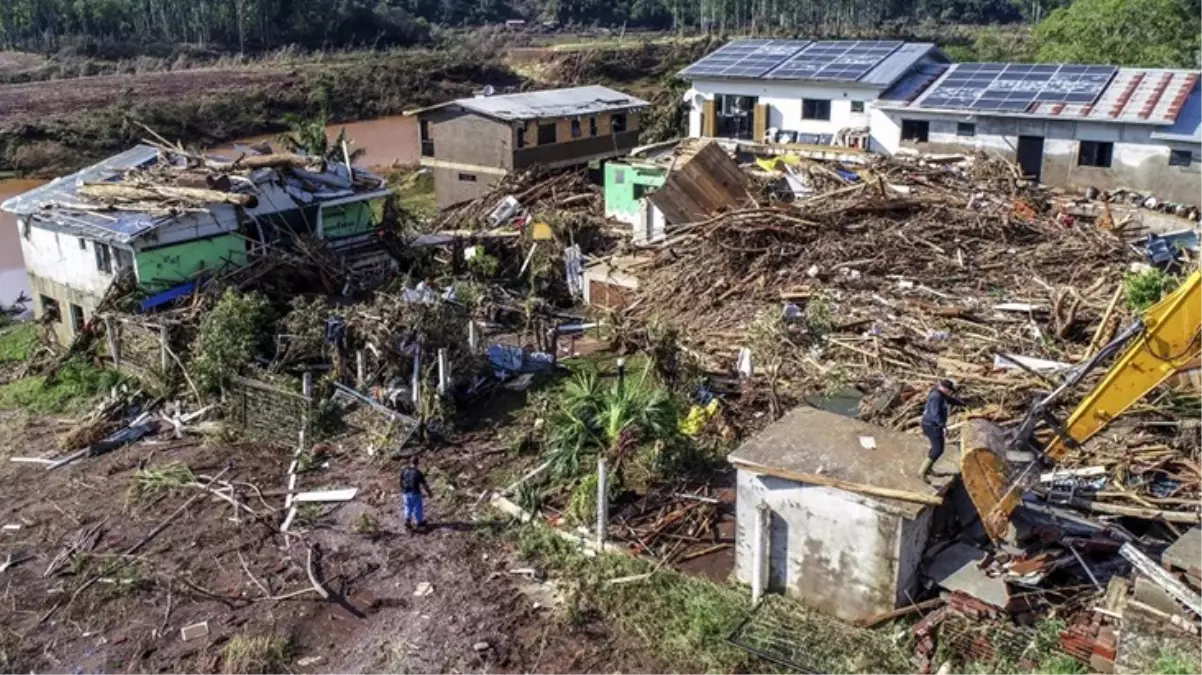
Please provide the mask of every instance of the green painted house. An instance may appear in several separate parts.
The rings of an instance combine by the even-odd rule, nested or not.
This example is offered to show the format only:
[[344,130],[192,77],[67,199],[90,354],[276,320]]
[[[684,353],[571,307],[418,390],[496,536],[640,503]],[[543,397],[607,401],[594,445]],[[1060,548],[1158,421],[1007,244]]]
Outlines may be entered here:
[[285,243],[300,233],[322,238],[336,251],[387,258],[387,253],[374,243],[390,193],[383,180],[356,168],[352,176],[345,164],[329,163],[320,171],[293,167],[260,169],[238,176],[228,191],[253,195],[246,207],[225,203],[206,204],[203,208],[163,208],[152,211],[107,208],[78,193],[80,186],[91,183],[119,183],[137,178],[139,173],[172,161],[152,146],[140,145],[90,167],[7,200],[0,207],[16,216],[22,250],[35,302],[35,315],[56,314],[55,330],[61,342],[68,342],[90,317],[117,274],[130,267],[144,292],[155,293],[183,285],[203,274],[244,266],[267,246]]
[[667,167],[650,160],[631,159],[627,161],[610,161],[604,165],[604,199],[606,216],[632,225],[633,240],[636,244],[657,242],[664,234],[665,221],[662,213],[645,197],[664,184],[668,171]]

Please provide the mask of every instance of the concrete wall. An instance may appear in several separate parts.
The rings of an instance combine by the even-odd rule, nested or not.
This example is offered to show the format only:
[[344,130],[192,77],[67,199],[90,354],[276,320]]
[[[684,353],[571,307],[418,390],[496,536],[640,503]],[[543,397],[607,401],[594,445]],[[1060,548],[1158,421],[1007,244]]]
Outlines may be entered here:
[[[443,209],[465,201],[473,200],[488,193],[503,177],[501,174],[475,172],[470,168],[455,169],[443,168],[433,168],[433,174],[437,208]],[[461,179],[465,176],[474,176],[475,182]]]
[[503,169],[512,168],[515,135],[512,126],[471,112],[449,112],[439,111],[429,115],[430,136],[434,143],[434,158],[441,161]]
[[[700,137],[702,130],[701,121],[702,107],[697,100],[714,100],[717,95],[756,96],[759,103],[768,105],[767,127],[809,134],[835,134],[845,128],[868,127],[874,103],[881,89],[846,83],[803,83],[760,80],[717,80],[694,80],[692,86],[697,93],[689,103],[689,136]],[[831,101],[831,120],[802,120],[802,99],[822,99]],[[852,113],[851,106],[852,101],[860,101],[865,104],[864,113]],[[763,139],[752,139],[758,143]]]
[[898,584],[899,577],[913,583],[922,551],[909,548],[925,541],[925,520],[929,518],[929,509],[912,523],[884,504],[843,491],[738,471],[737,490],[736,578],[750,584],[753,558],[752,537],[756,507],[763,502],[772,512],[770,575],[783,576],[785,592],[812,607],[846,620],[857,620],[894,609],[903,593]]
[[[1019,135],[1039,136],[1045,138],[1041,182],[1050,185],[1079,188],[1094,187],[1101,189],[1127,188],[1156,195],[1164,200],[1193,204],[1202,202],[1202,166],[1197,159],[1188,167],[1169,166],[1169,158],[1171,149],[1191,149],[1197,157],[1202,157],[1202,146],[1159,141],[1150,137],[1155,127],[1140,125],[974,116],[915,114],[876,110],[872,116],[872,138],[880,143],[880,151],[892,153],[903,147],[910,147],[925,152],[962,152],[966,150],[989,150],[1014,160]],[[1114,142],[1112,167],[1077,166],[1079,146],[1082,140]],[[901,124],[903,120],[927,120],[930,126],[929,143],[915,144],[901,141]],[[975,123],[975,136],[957,136],[958,122]]]

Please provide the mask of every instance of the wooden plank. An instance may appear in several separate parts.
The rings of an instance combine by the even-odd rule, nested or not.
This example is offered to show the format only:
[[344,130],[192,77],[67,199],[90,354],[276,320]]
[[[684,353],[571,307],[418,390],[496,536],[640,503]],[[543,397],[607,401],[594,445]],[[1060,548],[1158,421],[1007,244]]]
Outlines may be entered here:
[[797,472],[783,469],[766,467],[734,460],[733,465],[737,468],[758,474],[771,476],[808,484],[835,488],[872,496],[936,506],[943,503],[943,498],[935,494],[926,494],[846,481],[827,476]]
[[702,112],[702,136],[708,137],[712,137],[716,136],[716,110],[715,101],[711,99],[703,101]]
[[1137,570],[1192,610],[1195,614],[1202,615],[1202,597],[1195,593],[1170,573],[1158,565],[1148,556],[1128,542],[1120,548],[1119,553],[1130,562]]
[[756,141],[763,142],[766,135],[769,115],[767,104],[759,103],[754,107],[753,130],[753,137]]
[[296,494],[293,500],[295,503],[318,502],[340,502],[353,500],[358,491],[357,487],[348,489],[324,491],[304,492]]

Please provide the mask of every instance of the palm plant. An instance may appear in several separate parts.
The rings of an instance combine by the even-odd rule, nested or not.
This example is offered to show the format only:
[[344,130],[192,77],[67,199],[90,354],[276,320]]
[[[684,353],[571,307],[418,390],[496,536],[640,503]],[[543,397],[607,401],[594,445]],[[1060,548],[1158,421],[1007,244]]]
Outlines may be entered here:
[[[344,126],[332,143],[326,134],[329,124],[329,117],[325,112],[313,118],[306,118],[293,114],[286,115],[284,120],[291,131],[280,136],[280,141],[292,152],[325,159],[332,162],[342,162],[344,158],[342,152],[342,146],[345,142],[349,149],[352,143]],[[349,159],[352,163],[361,158],[367,150],[360,147],[349,151]]]

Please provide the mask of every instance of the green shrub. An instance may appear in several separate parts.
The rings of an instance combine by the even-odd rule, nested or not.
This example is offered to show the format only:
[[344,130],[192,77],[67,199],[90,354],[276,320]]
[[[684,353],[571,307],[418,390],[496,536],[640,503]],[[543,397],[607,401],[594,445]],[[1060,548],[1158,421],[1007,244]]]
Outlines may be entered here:
[[216,393],[229,377],[235,375],[252,360],[270,318],[270,308],[267,299],[258,294],[239,294],[228,288],[225,293],[210,312],[202,318],[199,333],[192,351],[195,356],[192,369],[198,387],[207,392]]
[[1127,275],[1124,280],[1127,306],[1134,312],[1143,312],[1155,304],[1167,293],[1177,286],[1178,281],[1174,276],[1167,274],[1156,268],[1151,268],[1141,272]]
[[21,408],[35,413],[46,414],[69,412],[85,407],[94,398],[110,389],[121,381],[121,376],[115,371],[98,369],[81,357],[69,361],[60,368],[54,382],[48,385],[44,376],[28,377],[0,386],[0,408]]

